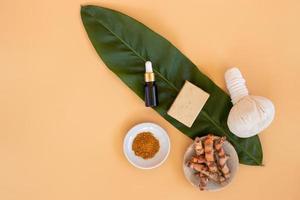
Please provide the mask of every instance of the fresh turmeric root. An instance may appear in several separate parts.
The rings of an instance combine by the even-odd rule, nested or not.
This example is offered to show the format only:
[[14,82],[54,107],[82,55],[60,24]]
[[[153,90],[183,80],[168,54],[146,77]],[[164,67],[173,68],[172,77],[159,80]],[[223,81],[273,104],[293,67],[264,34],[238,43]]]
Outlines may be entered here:
[[230,176],[230,171],[226,163],[229,157],[224,152],[223,145],[226,140],[225,136],[220,138],[210,134],[202,141],[197,137],[194,142],[194,148],[196,155],[193,156],[187,164],[187,166],[197,171],[197,176],[199,176],[199,186],[200,190],[204,190],[209,180],[213,181],[216,183],[221,184],[225,182]]
[[204,154],[204,149],[202,143],[202,142],[199,137],[196,137],[194,141],[194,148],[197,156],[199,156],[203,154]]
[[205,158],[210,171],[212,172],[216,172],[218,171],[217,166],[215,162],[214,155],[214,143],[213,139],[214,141],[214,136],[210,134],[209,134],[204,141],[204,144]]
[[199,188],[201,191],[204,190],[207,185],[208,181],[208,177],[204,174],[203,173],[199,173],[198,175],[200,180],[199,184]]
[[221,182],[219,177],[218,174],[214,173],[213,173],[209,171],[207,166],[203,164],[197,164],[190,162],[189,163],[188,161],[187,166],[193,169],[198,172],[199,172],[205,175],[211,180],[217,183],[220,183]]
[[201,156],[194,156],[191,158],[191,162],[196,163],[203,164],[201,163],[206,163],[206,160],[204,155],[199,155]]
[[199,172],[205,170],[207,171],[208,169],[206,165],[202,164],[195,163],[191,162],[189,162],[188,161],[187,166]]
[[218,138],[215,142],[214,146],[216,150],[218,158],[218,163],[219,167],[223,174],[226,179],[230,178],[230,171],[226,163],[229,158],[230,157],[226,155],[224,150],[223,147],[222,147],[226,139],[225,137]]

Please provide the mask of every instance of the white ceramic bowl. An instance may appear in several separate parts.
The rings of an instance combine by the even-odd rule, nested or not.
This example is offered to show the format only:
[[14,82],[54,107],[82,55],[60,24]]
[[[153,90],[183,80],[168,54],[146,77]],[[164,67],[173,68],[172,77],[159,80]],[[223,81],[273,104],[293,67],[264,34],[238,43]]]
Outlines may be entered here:
[[[130,129],[124,139],[123,148],[124,153],[128,161],[133,165],[138,168],[143,169],[152,169],[157,167],[161,165],[167,158],[169,154],[170,150],[170,142],[169,137],[165,130],[156,124],[152,123],[142,123],[136,125]],[[135,137],[142,132],[151,132],[155,138],[159,140],[160,148],[153,158],[149,159],[144,159],[135,155],[134,151],[132,149],[132,144]]]
[[[223,184],[219,184],[215,183],[212,181],[208,181],[207,185],[205,188],[206,191],[216,191],[220,190],[229,185],[232,181],[238,169],[239,163],[239,161],[237,153],[232,145],[227,141],[223,144],[223,146],[224,150],[227,155],[229,155],[229,160],[228,158],[227,164],[230,170],[231,175],[229,179],[224,182]],[[196,171],[188,167],[187,167],[186,163],[190,160],[193,155],[195,155],[193,144],[191,144],[186,151],[184,155],[183,164],[183,169],[185,176],[190,183],[194,186],[198,188],[199,188],[199,177],[195,176],[194,174]],[[206,136],[200,138],[201,140],[205,139]]]

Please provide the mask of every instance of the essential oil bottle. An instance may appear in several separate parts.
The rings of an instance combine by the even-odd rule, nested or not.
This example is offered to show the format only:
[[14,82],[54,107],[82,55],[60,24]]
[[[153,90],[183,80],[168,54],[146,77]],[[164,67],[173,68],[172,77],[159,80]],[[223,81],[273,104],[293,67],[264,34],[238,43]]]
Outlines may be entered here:
[[152,65],[153,64],[149,61],[148,60],[145,64],[145,84],[144,88],[145,92],[145,103],[146,107],[154,107],[158,105],[158,98],[157,87],[155,81],[155,76],[153,72]]

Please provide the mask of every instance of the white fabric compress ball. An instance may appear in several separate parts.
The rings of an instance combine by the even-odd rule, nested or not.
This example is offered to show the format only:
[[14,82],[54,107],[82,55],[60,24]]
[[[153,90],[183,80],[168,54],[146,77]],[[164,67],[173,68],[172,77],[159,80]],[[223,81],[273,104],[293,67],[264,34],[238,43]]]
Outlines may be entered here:
[[225,76],[226,83],[232,100],[233,106],[229,114],[227,122],[230,131],[239,137],[244,138],[250,137],[255,135],[259,133],[269,126],[274,118],[275,110],[273,103],[268,99],[264,97],[256,96],[249,95],[249,93],[244,80],[240,71],[236,68],[232,68],[226,71]]

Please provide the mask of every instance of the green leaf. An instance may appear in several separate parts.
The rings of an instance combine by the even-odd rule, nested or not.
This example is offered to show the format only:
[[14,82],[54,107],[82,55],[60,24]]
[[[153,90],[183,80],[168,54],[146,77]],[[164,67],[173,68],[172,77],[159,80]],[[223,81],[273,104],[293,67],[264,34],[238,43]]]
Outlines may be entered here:
[[[210,133],[226,137],[234,146],[239,156],[240,163],[251,165],[262,165],[262,150],[259,138],[256,136],[245,139],[239,138],[232,134],[229,130],[226,123],[228,114],[232,106],[229,96],[198,69],[195,65],[167,40],[136,20],[122,13],[106,8],[88,5],[81,8],[81,15],[84,26],[88,34],[89,38],[97,52],[109,69],[114,72],[117,76],[141,98],[145,98],[143,89],[144,81],[144,63],[148,60],[152,61],[158,87],[160,105],[154,109],[168,121],[186,135],[192,138]],[[171,117],[167,115],[167,111],[183,85],[185,80],[188,80],[210,94],[210,97],[191,128],[185,126]]]

